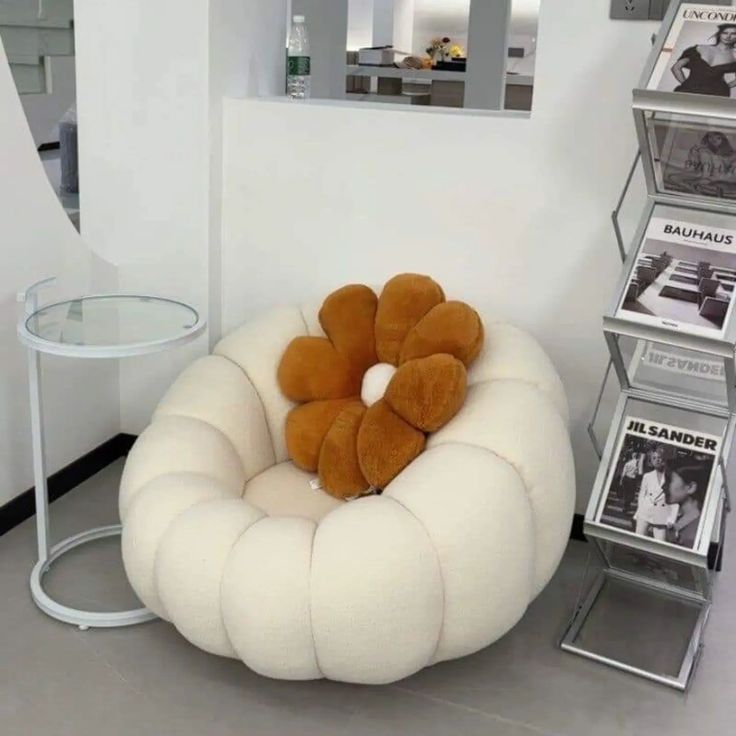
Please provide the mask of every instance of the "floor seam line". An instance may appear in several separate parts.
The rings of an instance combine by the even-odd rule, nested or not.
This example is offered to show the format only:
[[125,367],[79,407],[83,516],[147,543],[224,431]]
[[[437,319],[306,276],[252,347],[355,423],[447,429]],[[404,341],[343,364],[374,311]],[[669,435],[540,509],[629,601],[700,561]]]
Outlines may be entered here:
[[544,730],[537,726],[521,721],[505,717],[496,713],[490,713],[479,708],[462,703],[435,696],[395,684],[392,687],[400,692],[428,700],[440,704],[457,708],[472,713],[485,716],[510,725],[522,727],[540,736],[564,736],[561,734]]

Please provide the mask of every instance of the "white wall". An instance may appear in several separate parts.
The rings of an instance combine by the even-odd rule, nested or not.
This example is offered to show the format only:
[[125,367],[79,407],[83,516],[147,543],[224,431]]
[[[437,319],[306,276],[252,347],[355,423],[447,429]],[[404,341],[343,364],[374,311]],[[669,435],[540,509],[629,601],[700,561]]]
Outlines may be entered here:
[[636,147],[630,104],[632,91],[649,51],[654,24],[609,21],[609,0],[570,3],[565,0],[545,0],[541,10],[535,102],[531,119],[367,108],[335,103],[289,104],[282,101],[229,101],[224,116],[223,322],[226,330],[272,305],[311,299],[349,281],[380,282],[395,273],[408,270],[431,273],[451,294],[531,331],[548,350],[563,376],[571,401],[573,438],[579,474],[579,510],[583,509],[597,463],[584,432],[607,358],[600,323],[620,268],[609,217]]
[[[272,0],[268,2],[244,2],[240,0],[210,0],[209,43],[209,232],[209,266],[208,295],[210,346],[214,345],[221,335],[221,300],[222,278],[221,241],[222,209],[222,109],[225,96],[251,97],[283,94],[285,82],[285,58],[287,5],[286,0]],[[271,29],[271,33],[262,33],[263,28]]]
[[[16,293],[36,281],[54,275],[59,276],[59,287],[41,294],[41,299],[62,298],[114,286],[114,269],[92,257],[64,212],[50,187],[38,155],[0,43],[0,158],[2,162],[3,188],[0,200],[0,354],[3,360],[0,375],[0,506],[32,485],[32,470],[26,356],[16,337],[16,324],[22,309],[16,302]],[[43,357],[48,463],[51,473],[120,432],[116,363]]]
[[[77,0],[75,8],[78,73],[78,98],[82,232],[98,253],[117,265],[121,290],[161,294],[189,301],[208,318],[210,343],[220,334],[220,296],[221,105],[224,94],[271,95],[284,92],[286,0],[264,2],[233,0],[160,0],[154,4],[146,0]],[[138,433],[147,425],[154,407],[177,373],[197,356],[207,352],[209,342],[204,337],[188,347],[159,355],[127,360],[121,366],[120,394],[123,431]]]
[[363,47],[369,47],[373,45],[373,22],[374,0],[348,0],[348,33],[347,50],[356,50]]
[[[151,3],[144,0],[77,0],[75,10],[80,167],[80,204],[83,235],[99,255],[118,266],[120,290],[127,292],[150,293],[184,299],[206,314],[208,301],[209,165],[209,1],[197,0],[184,4],[174,0]],[[148,423],[152,409],[173,377],[184,365],[207,349],[205,338],[186,347],[158,355],[125,360],[120,367],[121,420],[124,431],[137,433]]]

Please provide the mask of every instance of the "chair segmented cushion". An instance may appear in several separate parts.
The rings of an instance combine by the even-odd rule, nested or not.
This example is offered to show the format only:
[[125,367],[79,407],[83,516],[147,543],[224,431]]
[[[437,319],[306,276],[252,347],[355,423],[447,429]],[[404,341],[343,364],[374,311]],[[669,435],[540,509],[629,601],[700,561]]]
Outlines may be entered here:
[[403,470],[380,495],[344,502],[310,486],[313,476],[289,463],[284,436],[285,419],[293,405],[280,393],[276,368],[290,340],[301,335],[322,335],[315,308],[276,310],[233,331],[207,356],[189,366],[168,391],[127,459],[120,489],[123,558],[129,581],[144,604],[173,625],[193,644],[216,655],[237,658],[257,672],[270,677],[295,680],[322,678],[365,684],[390,683],[432,664],[467,655],[491,644],[514,626],[556,570],[568,540],[575,495],[574,467],[567,427],[567,404],[562,385],[548,357],[530,336],[507,324],[485,320],[485,349],[469,369],[467,399],[456,417],[429,438],[426,451]]

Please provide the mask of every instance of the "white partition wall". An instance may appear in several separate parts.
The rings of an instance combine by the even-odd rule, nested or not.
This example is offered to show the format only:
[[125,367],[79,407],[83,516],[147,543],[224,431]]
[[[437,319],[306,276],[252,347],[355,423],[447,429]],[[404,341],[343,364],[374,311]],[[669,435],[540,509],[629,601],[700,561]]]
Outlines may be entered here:
[[597,463],[585,431],[607,357],[598,317],[609,303],[611,278],[620,267],[608,217],[637,148],[630,110],[631,89],[649,52],[654,23],[611,22],[606,0],[572,3],[562,0],[544,0],[541,7],[534,109],[530,118],[363,108],[333,103],[289,104],[280,101],[230,100],[225,109],[225,163],[223,227],[223,322],[226,330],[276,303],[307,301],[348,282],[378,283],[405,269],[433,274],[451,294],[531,331],[551,354],[562,375],[570,397],[580,493],[578,508],[583,511]]
[[[0,41],[0,159],[4,184],[0,205],[0,302],[2,306],[0,313],[0,457],[0,506],[32,485],[32,468],[26,354],[16,338],[16,323],[23,309],[16,301],[17,292],[41,279],[56,275],[59,279],[57,289],[41,294],[41,299],[70,297],[92,289],[103,290],[115,288],[115,270],[93,256],[71,223],[50,186],[37,152]],[[120,432],[117,364],[110,362],[95,363],[52,358],[44,361],[44,389],[49,471],[54,472]]]
[[[82,233],[98,252],[118,266],[121,290],[184,298],[208,317],[212,341],[219,335],[221,136],[221,101],[224,94],[270,94],[283,93],[286,4],[280,0],[193,0],[184,4],[178,0],[76,0],[76,22]],[[136,433],[146,425],[154,406],[179,369],[209,348],[204,338],[183,350],[126,361],[121,366],[121,409],[123,430]]]

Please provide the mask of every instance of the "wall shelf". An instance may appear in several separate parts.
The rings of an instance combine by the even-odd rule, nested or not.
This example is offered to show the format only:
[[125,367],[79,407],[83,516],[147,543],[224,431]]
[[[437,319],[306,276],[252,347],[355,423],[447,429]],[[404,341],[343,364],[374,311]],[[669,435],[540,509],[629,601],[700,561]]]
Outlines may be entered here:
[[[465,82],[466,72],[460,71],[425,69],[410,69],[385,66],[359,65],[346,65],[346,76],[353,76],[395,78],[400,78],[409,81],[452,81]],[[533,86],[534,79],[532,75],[507,73],[507,84],[523,86]]]

